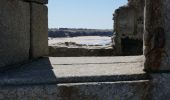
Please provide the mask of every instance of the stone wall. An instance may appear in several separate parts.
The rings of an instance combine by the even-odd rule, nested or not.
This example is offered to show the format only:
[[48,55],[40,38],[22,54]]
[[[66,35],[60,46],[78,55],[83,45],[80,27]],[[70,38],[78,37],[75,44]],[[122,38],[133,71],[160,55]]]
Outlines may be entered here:
[[152,98],[152,100],[169,100],[170,96],[170,83],[169,85],[170,79],[170,74],[168,73],[156,73],[158,74],[154,73],[156,74],[151,74],[151,79],[152,77],[151,84],[151,89],[150,93]]
[[[115,47],[118,54],[119,55],[125,55],[127,54],[126,52],[133,55],[133,52],[135,52],[135,55],[142,54],[143,48],[143,42],[142,44],[143,38],[143,31],[144,13],[144,0],[129,0],[127,5],[121,7],[116,10],[114,14],[114,31],[115,35],[116,35],[114,39],[115,43]],[[124,44],[121,42],[125,39],[134,40],[139,44],[139,46],[131,44]],[[126,45],[130,45],[128,46],[133,48],[131,48],[125,48]],[[123,51],[124,48],[128,50],[129,49],[129,51]],[[139,52],[136,52],[134,50],[136,50]],[[132,51],[130,50],[134,49],[133,51]]]
[[146,4],[145,29],[144,45],[145,51],[144,51],[146,59],[145,60],[145,70],[150,72],[157,71],[155,72],[166,71],[170,71],[170,62],[169,58],[170,52],[170,27],[169,29],[170,23],[170,1],[168,0],[147,0]]
[[[170,96],[170,87],[169,83],[170,77],[170,63],[169,59],[170,51],[170,27],[170,0],[145,0],[145,17],[143,17],[143,12],[144,0],[129,0],[128,5],[120,8],[116,11],[114,19],[115,19],[115,32],[117,33],[116,42],[120,45],[122,41],[122,38],[136,39],[142,41],[143,31],[143,25],[145,29],[144,34],[144,41],[145,69],[148,73],[149,79],[145,81],[131,82],[127,82],[98,83],[100,82],[95,83],[81,84],[83,83],[62,84],[54,83],[52,84],[48,82],[45,84],[13,85],[11,86],[4,84],[0,86],[0,99],[5,100],[17,100],[30,99],[34,100],[41,99],[47,99],[52,100],[56,99],[63,100],[106,100],[110,100],[115,99],[120,100],[169,100]],[[48,27],[47,22],[47,9],[46,4],[48,0],[1,0],[0,3],[0,64],[0,68],[7,66],[15,64],[20,63],[43,56],[44,56],[48,53],[47,32]],[[21,79],[24,77],[28,78],[29,76],[34,77],[34,75],[27,73],[32,71],[35,72],[34,70],[29,70],[28,66],[25,66],[28,68],[23,71],[26,73],[23,77],[19,70],[15,69],[11,69],[8,73],[13,72],[14,76],[17,72],[21,78],[13,79],[12,81],[22,80],[17,82],[18,83],[24,81]],[[5,78],[9,82],[10,82],[8,74]],[[145,18],[145,26],[143,23],[143,18]],[[158,72],[160,73],[150,73],[148,72]],[[51,78],[51,74],[47,75]],[[119,47],[121,52],[122,47]],[[4,73],[0,73],[3,76]],[[52,77],[56,78],[56,76],[52,76]],[[45,64],[43,65],[49,67]],[[20,69],[24,69],[19,67],[18,67]],[[51,68],[49,68],[51,73]],[[38,70],[36,73],[40,71]],[[45,79],[39,78],[43,80]]]
[[34,85],[12,86],[8,86],[0,87],[0,99],[3,100],[152,100],[148,98],[148,92],[149,86],[148,81],[138,81],[134,82],[128,81],[130,82],[114,82],[92,83],[74,83],[62,84]]
[[1,0],[0,3],[0,35],[1,33],[0,40],[0,67],[4,67],[6,66],[24,62],[29,60],[33,58],[37,58],[48,54],[48,42],[47,35],[48,31],[47,16],[47,8],[44,4],[45,2],[46,4],[48,0]]
[[44,55],[48,55],[48,21],[47,6],[41,5],[42,4],[31,3],[31,8],[32,6],[31,11],[32,9],[31,14],[31,50],[30,54],[31,58],[36,58],[40,57]]

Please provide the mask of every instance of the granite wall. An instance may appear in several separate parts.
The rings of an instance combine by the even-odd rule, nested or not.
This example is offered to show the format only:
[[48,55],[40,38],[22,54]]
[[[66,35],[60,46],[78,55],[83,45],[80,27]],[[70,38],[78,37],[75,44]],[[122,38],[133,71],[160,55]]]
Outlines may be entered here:
[[48,21],[47,14],[47,8],[45,4],[46,4],[48,0],[1,0],[0,3],[0,54],[0,67],[3,67],[19,63],[22,63],[31,59],[40,57],[48,54],[48,40],[47,38],[48,28],[47,19]]

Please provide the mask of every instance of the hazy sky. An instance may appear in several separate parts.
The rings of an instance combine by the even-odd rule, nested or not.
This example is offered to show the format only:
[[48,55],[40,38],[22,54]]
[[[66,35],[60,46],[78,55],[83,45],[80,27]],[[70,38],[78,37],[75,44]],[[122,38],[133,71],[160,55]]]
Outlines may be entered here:
[[48,3],[49,11],[49,28],[60,28],[58,27],[65,28],[83,28],[100,29],[112,29],[113,27],[112,15],[115,9],[119,7],[121,5],[125,5],[127,2],[127,0],[49,0],[49,5]]

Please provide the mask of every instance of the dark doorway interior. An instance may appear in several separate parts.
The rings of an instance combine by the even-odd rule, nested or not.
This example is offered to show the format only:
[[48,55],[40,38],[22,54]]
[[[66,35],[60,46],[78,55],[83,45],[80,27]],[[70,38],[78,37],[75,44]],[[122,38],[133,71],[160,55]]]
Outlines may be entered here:
[[137,40],[128,38],[124,38],[120,41],[122,41],[121,46],[122,44],[122,49],[123,55],[142,55],[143,53],[143,42],[144,41],[140,40],[135,39]]

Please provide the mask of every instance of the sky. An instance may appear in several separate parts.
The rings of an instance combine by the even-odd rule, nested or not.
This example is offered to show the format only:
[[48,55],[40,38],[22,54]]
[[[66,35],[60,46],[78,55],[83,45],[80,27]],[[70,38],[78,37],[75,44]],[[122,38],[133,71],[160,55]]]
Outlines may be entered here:
[[48,20],[49,18],[48,25],[49,23],[49,28],[81,28],[98,29],[113,29],[113,24],[112,15],[114,12],[119,6],[127,4],[127,0],[49,0],[48,9],[49,7],[48,16]]

